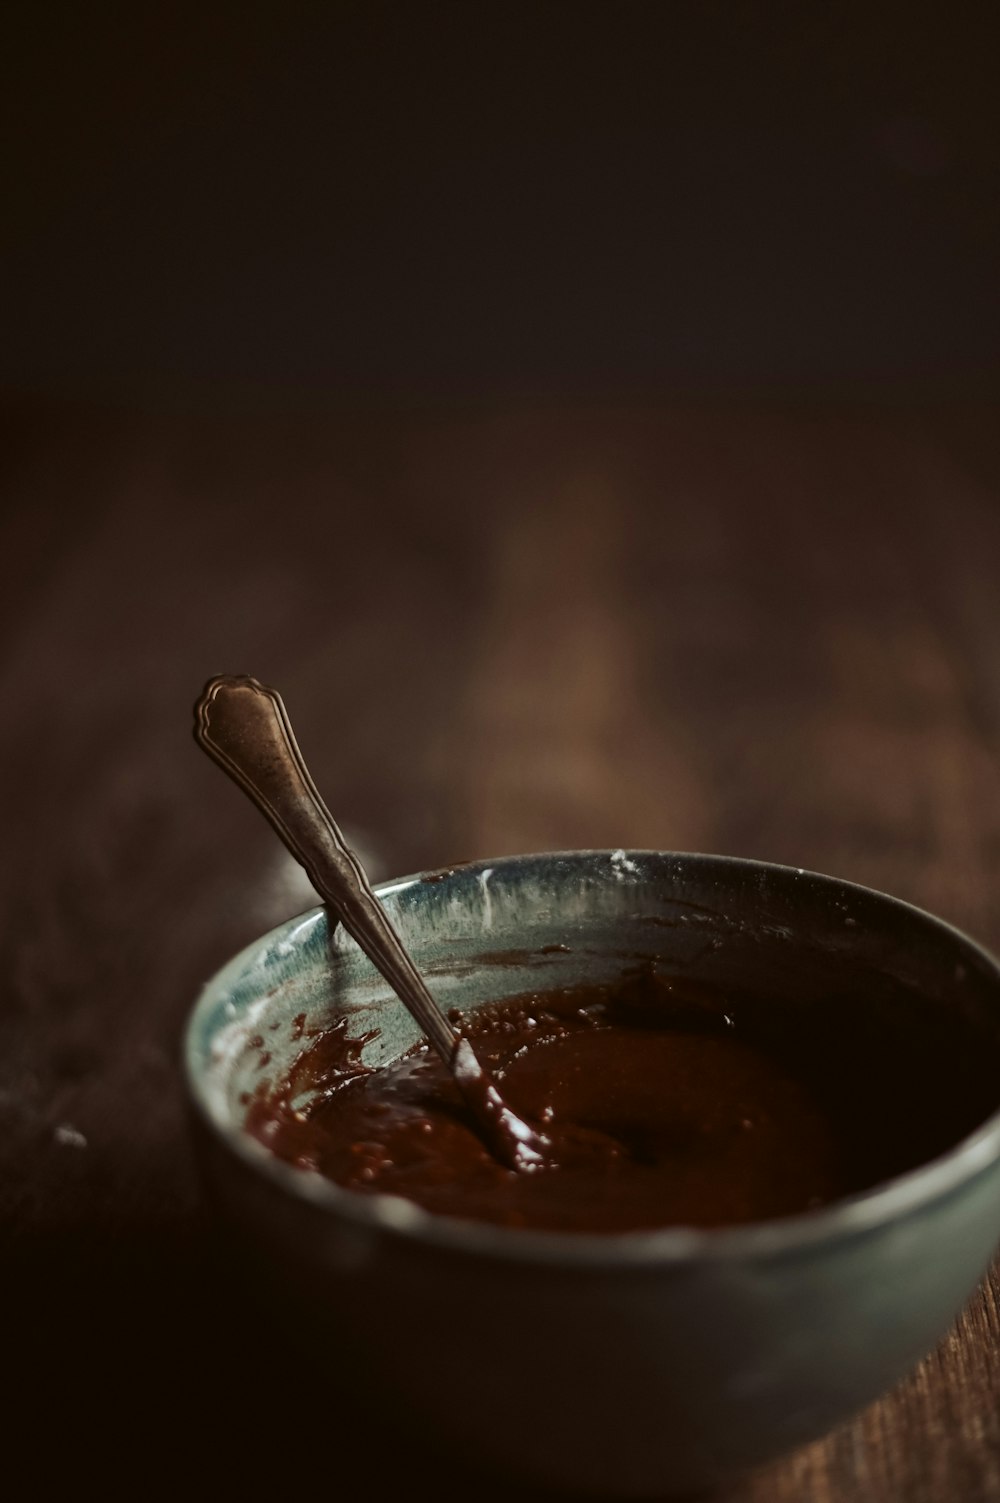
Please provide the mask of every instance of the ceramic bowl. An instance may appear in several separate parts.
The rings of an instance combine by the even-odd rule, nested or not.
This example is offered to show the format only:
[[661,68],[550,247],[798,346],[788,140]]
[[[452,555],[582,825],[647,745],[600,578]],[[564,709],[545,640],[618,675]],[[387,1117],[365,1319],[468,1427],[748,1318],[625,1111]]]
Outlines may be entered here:
[[[276,1082],[303,1047],[303,1032],[347,1013],[352,1037],[378,1030],[364,1051],[366,1063],[384,1065],[414,1045],[417,1028],[351,940],[317,908],[252,944],[207,984],[192,1014],[186,1037],[186,1073],[208,1189],[244,1248],[273,1278],[284,1302],[294,1293],[364,1369],[388,1412],[397,1400],[449,1445],[534,1483],[625,1496],[702,1488],[820,1434],[885,1391],[934,1346],[978,1284],[1000,1239],[1000,976],[997,962],[959,931],[904,903],[849,883],[789,868],[716,856],[616,851],[527,856],[474,864],[383,885],[378,894],[442,1004],[470,1009],[504,995],[614,977],[644,956],[691,978],[770,991],[795,1007],[825,1008],[840,1036],[862,1050],[875,1013],[903,1039],[931,1028],[940,1072],[962,1068],[970,1042],[994,1071],[995,1097],[972,1132],[886,1183],[808,1214],[713,1231],[682,1228],[609,1236],[529,1232],[433,1216],[395,1197],[359,1195],[279,1161],[245,1130],[246,1101],[262,1081]],[[417,1354],[420,1377],[403,1398]]]

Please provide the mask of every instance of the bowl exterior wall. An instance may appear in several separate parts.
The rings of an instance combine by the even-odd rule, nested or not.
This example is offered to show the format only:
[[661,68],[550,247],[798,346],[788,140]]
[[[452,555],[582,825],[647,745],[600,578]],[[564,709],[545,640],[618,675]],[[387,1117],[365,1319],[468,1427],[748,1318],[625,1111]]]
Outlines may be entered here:
[[[332,1354],[367,1373],[388,1424],[394,1407],[446,1447],[532,1482],[607,1495],[663,1495],[710,1486],[820,1435],[879,1396],[912,1368],[943,1334],[984,1272],[1000,1237],[1000,1167],[995,1167],[943,1202],[833,1244],[736,1263],[695,1261],[659,1267],[572,1269],[515,1263],[414,1244],[405,1236],[341,1222],[323,1209],[294,1201],[228,1154],[201,1128],[202,1164],[216,1203],[243,1240],[253,1246],[289,1333],[327,1334]],[[416,1353],[421,1381],[412,1383]]]

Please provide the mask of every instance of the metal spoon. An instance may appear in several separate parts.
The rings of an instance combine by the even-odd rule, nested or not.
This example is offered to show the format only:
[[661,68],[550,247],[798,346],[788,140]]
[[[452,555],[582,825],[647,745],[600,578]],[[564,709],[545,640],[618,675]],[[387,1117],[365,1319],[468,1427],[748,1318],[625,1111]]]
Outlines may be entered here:
[[302,758],[280,695],[249,676],[218,675],[209,681],[195,707],[195,737],[199,745],[233,778],[270,822],[294,858],[301,863],[315,888],[416,1020],[451,1072],[490,1150],[506,1166],[519,1171],[540,1168],[551,1160],[552,1143],[509,1109],[467,1041],[455,1031],[431,995],[380,904],[355,853],[350,850],[318,792]]

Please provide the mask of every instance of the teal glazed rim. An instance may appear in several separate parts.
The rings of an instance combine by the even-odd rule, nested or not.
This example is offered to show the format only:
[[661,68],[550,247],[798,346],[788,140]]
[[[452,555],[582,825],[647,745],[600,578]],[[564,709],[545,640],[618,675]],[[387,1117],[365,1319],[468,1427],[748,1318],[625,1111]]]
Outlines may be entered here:
[[[942,1154],[894,1178],[811,1211],[758,1223],[712,1229],[673,1227],[639,1232],[586,1234],[515,1229],[433,1214],[394,1195],[352,1193],[318,1174],[283,1163],[221,1111],[207,1086],[212,1066],[211,1045],[220,999],[228,995],[269,945],[301,945],[326,918],[326,909],[318,906],[285,922],[244,948],[206,983],[189,1017],[183,1044],[184,1073],[190,1099],[200,1120],[243,1164],[292,1197],[369,1231],[477,1258],[590,1270],[624,1266],[643,1268],[779,1258],[854,1239],[946,1200],[1000,1161],[1000,1105],[979,1127]],[[650,861],[677,863],[692,873],[711,870],[764,877],[887,909],[886,917],[920,925],[996,984],[1000,999],[1000,961],[957,928],[918,907],[868,887],[802,869],[738,857],[635,849],[626,851],[596,850],[531,854],[482,860],[378,884],[374,891],[382,898],[425,886],[428,877],[479,880],[483,873],[509,873],[556,863],[580,867]]]

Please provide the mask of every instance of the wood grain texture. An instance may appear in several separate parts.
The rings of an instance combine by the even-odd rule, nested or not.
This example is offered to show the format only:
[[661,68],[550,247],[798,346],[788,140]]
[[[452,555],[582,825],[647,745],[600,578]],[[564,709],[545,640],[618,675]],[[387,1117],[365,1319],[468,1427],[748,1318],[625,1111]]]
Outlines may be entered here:
[[[1000,950],[1000,477],[986,436],[993,415],[639,407],[197,419],[58,410],[16,402],[2,416],[0,736],[6,790],[0,1088],[0,1215],[8,1289],[32,1417],[59,1415],[60,1444],[34,1452],[35,1465],[93,1466],[125,1496],[136,1464],[186,1473],[198,1448],[202,1478],[277,1487],[290,1447],[348,1483],[362,1476],[345,1435],[378,1435],[377,1403],[362,1396],[358,1418],[323,1353],[308,1383],[271,1351],[264,1313],[233,1299],[199,1210],[176,1065],[179,1032],[197,985],[240,945],[311,899],[264,826],[191,745],[189,707],[210,672],[249,671],[281,688],[319,787],[378,877],[518,850],[627,845],[725,851],[827,870],[925,905]],[[720,1503],[993,1503],[1000,1498],[1000,1278],[993,1275],[940,1347],[903,1386],[836,1434],[719,1495]],[[384,1440],[379,1497],[426,1477],[427,1461]]]

